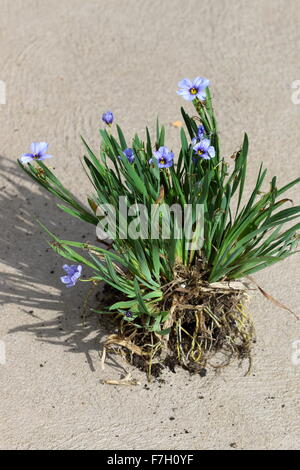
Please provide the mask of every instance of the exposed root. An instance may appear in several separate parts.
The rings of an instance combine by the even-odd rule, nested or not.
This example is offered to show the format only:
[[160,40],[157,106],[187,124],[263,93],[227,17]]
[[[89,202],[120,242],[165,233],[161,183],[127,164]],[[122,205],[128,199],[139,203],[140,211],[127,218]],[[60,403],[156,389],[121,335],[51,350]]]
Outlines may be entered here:
[[[247,293],[248,287],[241,282],[231,282],[225,281],[212,284],[208,283],[198,267],[188,272],[185,267],[178,266],[174,281],[164,286],[164,299],[156,309],[171,311],[162,328],[170,328],[170,333],[164,336],[139,328],[119,317],[116,318],[119,331],[118,335],[110,335],[103,348],[112,348],[134,365],[146,372],[149,380],[160,375],[164,366],[169,366],[172,371],[177,363],[192,373],[201,373],[207,364],[217,369],[226,366],[235,358],[249,360],[249,371],[251,367],[250,351],[254,338],[254,329],[252,320],[246,306],[249,297]],[[139,317],[140,325],[143,326],[144,317]]]

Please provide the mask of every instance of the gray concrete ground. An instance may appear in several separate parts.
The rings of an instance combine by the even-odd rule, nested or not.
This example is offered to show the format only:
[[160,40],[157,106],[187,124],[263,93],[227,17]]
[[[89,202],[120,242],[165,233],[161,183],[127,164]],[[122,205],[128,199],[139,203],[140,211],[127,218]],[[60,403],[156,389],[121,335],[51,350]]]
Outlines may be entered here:
[[[90,188],[79,161],[83,151],[79,134],[83,134],[94,147],[98,145],[99,116],[105,109],[112,109],[128,135],[142,131],[147,123],[153,127],[157,113],[167,126],[169,147],[178,142],[178,130],[167,125],[180,117],[179,109],[183,102],[175,95],[178,79],[200,75],[210,78],[220,127],[224,155],[228,155],[240,145],[244,130],[248,130],[250,141],[249,190],[262,160],[269,169],[269,178],[277,173],[281,185],[299,175],[300,106],[292,103],[292,83],[300,77],[299,61],[300,45],[300,6],[297,0],[214,1],[144,0],[86,0],[0,0],[0,79],[6,83],[7,103],[0,105],[1,203],[1,288],[0,339],[6,346],[6,365],[0,365],[0,448],[21,449],[294,449],[300,446],[299,389],[300,367],[293,356],[293,343],[300,339],[299,325],[290,314],[279,309],[257,293],[249,306],[255,318],[258,339],[255,349],[252,375],[244,377],[245,366],[234,364],[217,375],[211,372],[204,378],[190,377],[183,371],[165,373],[166,385],[154,383],[145,388],[145,377],[137,371],[132,372],[142,383],[140,387],[124,388],[101,385],[101,379],[119,376],[120,371],[111,358],[104,372],[100,369],[99,346],[103,333],[96,318],[90,318],[83,328],[79,310],[87,288],[82,283],[77,290],[65,290],[59,281],[61,261],[47,246],[44,237],[33,221],[35,215],[66,238],[95,240],[93,230],[63,214],[56,208],[55,201],[29,181],[16,165],[16,159],[35,139],[48,141],[55,158],[49,163],[67,186],[83,198]],[[299,314],[299,258],[295,257],[256,276],[262,286]],[[299,203],[298,189],[288,195]]]

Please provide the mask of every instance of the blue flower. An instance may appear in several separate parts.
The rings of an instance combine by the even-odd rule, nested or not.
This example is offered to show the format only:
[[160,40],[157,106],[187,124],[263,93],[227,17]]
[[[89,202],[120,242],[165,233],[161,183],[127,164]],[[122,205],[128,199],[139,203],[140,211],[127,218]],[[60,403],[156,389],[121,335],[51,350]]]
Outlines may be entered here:
[[206,160],[207,160],[211,159],[215,157],[215,151],[214,147],[210,145],[210,140],[206,138],[204,139],[203,139],[192,148],[195,152],[195,156],[200,157]]
[[197,133],[197,138],[198,140],[202,140],[205,135],[205,129],[203,125],[199,125],[201,126],[198,126]]
[[53,157],[52,156],[52,155],[46,153],[48,149],[48,143],[44,142],[33,142],[30,147],[30,153],[25,153],[21,155],[20,159],[21,163],[26,164],[24,163],[29,163],[36,160],[42,161],[42,160]]
[[130,148],[126,148],[123,152],[123,153],[126,157],[128,161],[128,162],[132,164],[133,163],[135,158],[134,153],[134,151]]
[[193,138],[192,141],[192,145],[196,145],[197,142],[201,140],[205,137],[205,129],[203,125],[201,124],[202,125],[198,126],[197,133],[197,137]]
[[132,311],[128,310],[125,314],[126,317],[131,318],[133,317],[133,315]]
[[[168,168],[172,166],[174,162],[174,155],[168,148],[163,146],[158,149],[153,155],[157,162],[159,168]],[[154,162],[152,157],[149,161],[150,164]]]
[[191,101],[197,98],[202,101],[206,99],[206,89],[209,84],[209,80],[201,77],[197,77],[192,81],[186,78],[179,82],[177,86],[181,89],[176,93],[181,96],[186,100]]
[[111,125],[113,123],[114,117],[113,113],[110,111],[108,111],[104,113],[103,112],[102,119],[107,125]]
[[68,265],[66,264],[62,266],[67,275],[60,277],[61,282],[66,285],[67,288],[75,286],[76,283],[81,275],[82,271],[82,266],[80,265]]

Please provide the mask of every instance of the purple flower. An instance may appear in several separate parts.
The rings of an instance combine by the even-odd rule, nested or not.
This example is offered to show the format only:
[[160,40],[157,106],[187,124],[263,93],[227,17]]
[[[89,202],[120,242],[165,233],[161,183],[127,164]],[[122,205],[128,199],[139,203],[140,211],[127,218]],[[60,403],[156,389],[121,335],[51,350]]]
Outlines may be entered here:
[[[154,152],[154,157],[157,161],[158,167],[161,168],[168,168],[172,166],[174,162],[173,163],[174,156],[173,152],[169,151],[169,149],[168,148],[163,146],[158,149],[158,151]],[[149,161],[150,164],[154,162],[152,157]]]
[[102,119],[107,125],[111,125],[113,123],[114,117],[113,113],[110,111],[108,111],[104,113],[103,112]]
[[197,98],[202,101],[206,99],[206,89],[209,84],[209,80],[201,77],[197,77],[192,81],[188,79],[184,79],[178,83],[179,91],[176,93],[181,96],[186,100],[191,101]]
[[128,161],[128,162],[132,164],[133,163],[135,158],[134,153],[134,151],[130,148],[126,148],[123,152],[123,153],[126,157]]
[[199,125],[197,131],[197,137],[193,138],[192,141],[192,145],[196,145],[197,142],[201,140],[205,137],[205,129],[203,125]]
[[45,159],[50,158],[53,156],[51,155],[46,153],[48,149],[48,143],[44,142],[33,142],[30,147],[30,153],[25,153],[21,155],[20,160],[22,164],[33,162],[31,161],[37,160],[41,161]]
[[197,138],[198,140],[202,140],[205,135],[205,129],[203,125],[199,125],[201,126],[198,126],[197,133]]
[[215,157],[215,151],[214,147],[210,145],[210,140],[205,138],[206,139],[203,139],[192,148],[195,152],[195,156],[200,157],[206,160],[208,160]]
[[133,315],[132,311],[128,310],[125,314],[126,317],[131,318],[133,317]]
[[82,272],[82,266],[80,265],[68,265],[66,264],[62,266],[67,275],[60,277],[61,282],[66,285],[66,287],[74,287]]

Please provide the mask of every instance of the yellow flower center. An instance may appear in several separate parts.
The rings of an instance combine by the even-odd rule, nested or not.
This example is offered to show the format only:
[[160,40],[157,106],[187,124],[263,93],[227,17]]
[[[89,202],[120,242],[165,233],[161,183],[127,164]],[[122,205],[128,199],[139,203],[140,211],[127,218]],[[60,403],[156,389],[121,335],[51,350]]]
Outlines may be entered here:
[[196,95],[197,93],[197,89],[193,87],[193,88],[190,89],[190,93],[193,95]]
[[204,153],[203,150],[200,149],[197,151],[198,155],[202,155]]
[[166,160],[162,157],[161,159],[160,157],[160,163],[162,164],[166,164]]
[[38,159],[39,155],[38,154],[34,154],[33,157],[34,159]]

